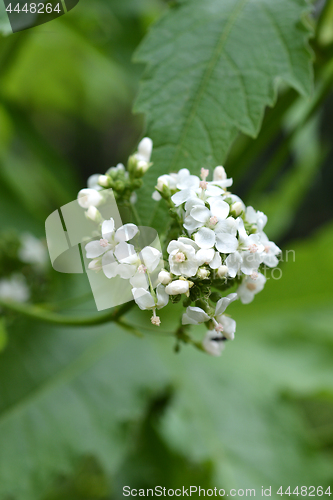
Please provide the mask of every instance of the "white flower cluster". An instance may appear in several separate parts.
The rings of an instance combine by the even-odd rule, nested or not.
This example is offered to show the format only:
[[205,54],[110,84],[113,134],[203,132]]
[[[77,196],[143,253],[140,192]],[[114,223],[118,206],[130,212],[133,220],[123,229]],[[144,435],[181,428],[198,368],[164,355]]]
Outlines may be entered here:
[[[167,305],[169,297],[165,292],[163,285],[158,284],[157,279],[158,272],[161,267],[161,263],[162,253],[157,249],[151,246],[145,246],[143,249],[137,248],[129,242],[139,234],[139,228],[134,224],[126,224],[116,230],[113,218],[109,220],[104,220],[101,224],[101,238],[88,242],[85,247],[86,253],[86,257],[91,260],[88,266],[89,270],[102,271],[106,277],[110,279],[118,276],[124,280],[128,280],[132,288],[132,293],[134,299],[141,309],[151,309],[153,312],[152,323],[159,326],[160,320],[156,315],[156,310]],[[154,290],[154,285],[158,285],[156,292]]]
[[[87,189],[79,191],[78,203],[87,210],[86,216],[99,224],[100,238],[86,245],[86,255],[90,260],[89,269],[103,272],[108,279],[118,276],[130,282],[133,297],[139,308],[153,311],[151,322],[159,327],[160,319],[155,312],[171,302],[178,302],[183,295],[183,304],[186,310],[182,317],[178,338],[187,339],[185,332],[187,325],[205,324],[208,329],[200,347],[214,356],[220,355],[227,340],[234,340],[236,322],[225,313],[227,306],[239,297],[242,303],[250,303],[256,294],[263,289],[266,279],[262,271],[265,266],[274,267],[278,264],[278,257],[281,251],[267,236],[264,231],[267,220],[265,214],[245,205],[239,197],[228,191],[233,181],[228,178],[222,166],[215,167],[212,181],[208,180],[209,170],[202,168],[200,178],[192,174],[186,169],[159,177],[152,197],[157,201],[163,198],[169,206],[172,219],[166,239],[165,254],[169,260],[163,264],[162,252],[148,245],[141,250],[131,242],[140,230],[135,224],[126,224],[116,230],[114,220],[103,220],[96,207],[103,201],[103,188],[117,187],[119,193],[126,192],[127,200],[131,201],[135,183],[151,165],[152,142],[148,137],[140,142],[137,153],[129,158],[127,172],[122,164],[109,170],[104,176],[99,175],[90,177]],[[232,287],[236,290],[223,298],[223,292]]]
[[78,194],[78,203],[82,208],[87,209],[86,216],[90,219],[96,222],[100,222],[100,214],[97,208],[104,202],[103,189],[113,188],[115,194],[118,198],[130,200],[132,203],[136,201],[136,197],[134,190],[140,188],[142,183],[140,178],[144,175],[152,164],[150,160],[153,144],[151,139],[146,137],[139,143],[137,152],[133,155],[129,157],[127,171],[124,165],[120,163],[115,167],[111,167],[104,175],[100,174],[94,174],[89,177],[87,183],[88,187],[81,190]]
[[[18,262],[29,265],[38,273],[43,272],[48,261],[48,257],[45,244],[39,239],[29,233],[23,233],[20,237],[19,241],[20,245],[17,256]],[[0,279],[0,299],[11,300],[18,302],[27,302],[31,296],[31,291],[25,276],[19,270],[7,276]]]
[[206,309],[188,306],[182,320],[183,325],[205,323],[210,326],[203,343],[204,349],[211,354],[216,355],[220,354],[224,345],[222,341],[234,338],[236,323],[230,318],[222,314],[229,302],[239,297],[243,303],[250,303],[256,294],[263,289],[266,279],[260,271],[261,266],[275,267],[278,263],[278,256],[281,251],[274,243],[270,241],[264,231],[267,220],[266,215],[245,205],[241,199],[227,190],[232,184],[232,179],[228,179],[223,166],[215,167],[212,181],[208,181],[209,170],[202,168],[200,178],[183,169],[176,174],[164,175],[158,178],[156,189],[153,195],[154,200],[166,199],[171,206],[181,228],[182,233],[177,240],[173,240],[168,244],[169,264],[170,272],[164,271],[160,278],[161,283],[166,284],[170,294],[186,293],[193,302],[203,300],[200,288],[204,282],[212,289],[225,289],[237,284],[237,292],[219,300],[213,314],[207,298],[207,289],[205,299]]

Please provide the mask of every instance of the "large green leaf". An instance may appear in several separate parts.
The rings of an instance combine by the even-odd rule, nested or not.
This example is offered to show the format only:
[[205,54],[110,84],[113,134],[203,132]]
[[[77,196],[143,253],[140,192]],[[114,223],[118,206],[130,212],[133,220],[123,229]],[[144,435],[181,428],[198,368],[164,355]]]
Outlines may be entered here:
[[[306,420],[299,411],[299,401],[316,401],[315,396],[322,392],[333,396],[332,356],[333,342],[331,332],[333,291],[329,280],[333,270],[328,248],[332,247],[332,228],[327,227],[312,242],[295,245],[296,261],[284,264],[282,280],[269,280],[266,290],[249,306],[233,303],[229,311],[237,320],[237,339],[227,346],[222,358],[214,359],[190,348],[182,349],[178,356],[172,352],[173,341],[165,333],[171,333],[178,319],[176,308],[161,311],[162,322],[161,331],[149,326],[149,313],[133,312],[128,320],[147,334],[147,339],[130,338],[113,325],[89,329],[56,329],[24,322],[11,325],[9,343],[0,356],[0,500],[11,494],[15,500],[40,500],[58,474],[70,474],[81,455],[95,456],[102,467],[112,478],[114,499],[121,498],[124,484],[156,486],[156,472],[160,482],[171,488],[180,486],[182,474],[170,473],[171,452],[187,477],[186,464],[209,464],[211,485],[226,488],[258,488],[306,484],[327,486],[332,476],[332,456],[323,452],[320,441],[309,434]],[[163,404],[162,418],[154,419],[156,449],[140,442],[147,434],[145,415],[151,400],[170,394]],[[141,421],[144,429],[137,431]],[[127,470],[138,466],[140,470]]]
[[154,141],[153,167],[147,177],[146,188],[142,196],[143,209],[148,219],[152,221],[150,195],[158,175],[185,167],[198,174],[200,167],[213,167],[222,163],[239,130],[253,137],[258,133],[266,105],[273,105],[276,98],[277,80],[281,79],[303,94],[309,94],[312,85],[311,58],[307,43],[309,32],[301,21],[306,5],[305,0],[205,0],[187,0],[175,4],[153,27],[137,52],[136,59],[147,64],[135,110],[147,114],[148,128],[147,133]]

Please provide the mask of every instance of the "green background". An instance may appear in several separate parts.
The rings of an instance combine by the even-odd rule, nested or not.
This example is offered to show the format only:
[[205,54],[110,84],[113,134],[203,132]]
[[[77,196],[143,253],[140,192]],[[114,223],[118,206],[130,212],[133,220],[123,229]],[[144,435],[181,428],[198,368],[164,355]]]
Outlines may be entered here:
[[[333,2],[317,2],[313,18],[320,19],[311,43],[315,56],[315,85],[311,97],[299,97],[296,92],[281,84],[276,107],[267,109],[257,140],[239,135],[224,166],[234,181],[233,192],[268,215],[267,234],[285,250],[295,250],[295,258],[281,264],[282,278],[269,280],[264,291],[250,305],[232,304],[230,314],[237,320],[237,335],[218,360],[185,345],[177,355],[173,350],[175,342],[172,333],[177,322],[177,306],[161,311],[162,325],[159,331],[153,329],[145,312],[131,312],[126,320],[145,336],[138,339],[114,324],[85,328],[53,327],[6,313],[0,329],[2,351],[0,357],[0,500],[108,500],[122,498],[122,487],[144,488],[159,485],[171,488],[193,485],[226,488],[271,488],[275,499],[278,487],[314,486],[333,487],[333,264],[332,131],[333,93],[331,88],[333,29]],[[155,0],[82,0],[73,11],[48,24],[0,38],[0,225],[2,233],[15,230],[19,235],[27,231],[44,238],[44,221],[51,212],[74,199],[90,174],[103,172],[132,154],[145,129],[144,115],[131,113],[144,66],[132,62],[133,53],[151,25],[167,8],[167,3]],[[60,275],[50,270],[51,289],[47,298],[54,309],[69,310],[69,298],[87,297],[75,307],[77,315],[95,311],[86,277]],[[155,164],[149,175],[153,184]]]

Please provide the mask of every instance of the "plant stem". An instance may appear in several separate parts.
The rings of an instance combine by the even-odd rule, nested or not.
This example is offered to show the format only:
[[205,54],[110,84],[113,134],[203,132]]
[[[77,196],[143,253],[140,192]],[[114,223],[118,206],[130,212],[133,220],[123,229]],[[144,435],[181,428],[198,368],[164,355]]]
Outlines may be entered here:
[[138,226],[142,226],[142,223],[139,215],[134,204],[130,202],[129,205],[130,208],[136,225]]
[[49,311],[37,306],[19,303],[12,301],[5,301],[0,299],[0,307],[10,311],[18,313],[30,318],[40,321],[52,324],[56,324],[66,326],[71,326],[75,327],[80,326],[89,326],[102,324],[110,322],[116,322],[134,306],[134,300],[105,313],[100,313],[89,316],[82,317],[66,315]]

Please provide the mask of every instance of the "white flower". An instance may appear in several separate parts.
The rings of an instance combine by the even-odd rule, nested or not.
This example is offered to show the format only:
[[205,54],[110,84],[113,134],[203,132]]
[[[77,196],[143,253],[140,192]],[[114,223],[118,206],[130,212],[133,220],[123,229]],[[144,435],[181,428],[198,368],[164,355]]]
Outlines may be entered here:
[[42,241],[37,238],[29,233],[24,233],[21,238],[21,247],[19,250],[18,255],[19,259],[23,262],[40,266],[44,266],[48,260],[48,256],[46,248]]
[[113,218],[102,223],[102,239],[91,241],[85,247],[87,258],[92,259],[102,256],[102,265],[104,274],[109,278],[114,278],[118,273],[123,279],[128,279],[133,276],[137,268],[135,264],[138,258],[133,246],[126,243],[134,237],[138,232],[138,228],[133,224],[126,224],[115,231],[115,226]]
[[138,146],[138,150],[134,157],[136,157],[138,161],[142,161],[149,164],[151,156],[153,147],[153,142],[150,138],[146,137],[140,141],[140,142]]
[[197,277],[200,279],[208,279],[210,274],[210,272],[205,268],[199,268],[197,273]]
[[268,237],[267,236],[264,232],[261,232],[260,235],[261,242],[264,246],[264,251],[262,252],[261,259],[262,257],[262,262],[269,267],[276,267],[279,261],[280,260],[276,257],[281,253],[281,249],[273,242],[269,241]]
[[101,215],[98,209],[94,206],[90,206],[86,212],[85,213],[86,217],[94,222],[99,222],[101,219]]
[[236,226],[236,220],[229,216],[226,220],[220,220],[216,225],[214,230],[207,227],[202,227],[194,236],[195,241],[199,247],[207,249],[215,246],[218,251],[222,253],[232,253],[236,251],[238,247],[238,240],[236,236],[237,231]]
[[151,293],[146,290],[142,288],[133,288],[132,291],[133,297],[135,301],[141,310],[154,310],[155,308],[160,309],[167,305],[169,300],[169,295],[166,293],[165,288],[162,284],[159,284],[156,289],[156,302]]
[[[213,319],[214,323],[217,328],[220,322],[218,320],[225,311],[229,304],[236,300],[238,297],[237,293],[232,293],[227,296],[222,298],[217,302],[215,310],[214,315],[210,317],[202,308],[189,306],[186,310],[182,317],[182,324],[199,324],[207,321]],[[222,331],[223,329],[218,331]]]
[[17,273],[8,278],[4,278],[0,280],[0,298],[6,300],[12,300],[18,302],[25,302],[29,299],[30,295],[30,291],[25,279],[23,275]]
[[238,223],[238,244],[237,251],[234,251],[233,254],[228,256],[225,263],[229,270],[229,277],[235,277],[240,269],[245,275],[250,275],[257,270],[262,260],[262,252],[264,251],[264,247],[260,240],[260,234],[255,234],[247,235],[242,219],[237,219]]
[[150,166],[150,164],[142,160],[139,160],[137,164],[137,169],[141,174],[145,174],[149,168]]
[[210,209],[207,208],[203,200],[197,199],[191,199],[187,201],[185,206],[186,212],[184,223],[184,227],[190,232],[202,226],[206,226],[213,230],[216,228],[219,222],[225,220],[229,214],[229,205],[219,197],[210,197],[206,202],[210,205]]
[[197,307],[189,306],[186,310],[182,317],[182,324],[184,325],[191,324],[196,325],[210,320],[210,316],[201,308]]
[[163,191],[164,186],[165,186],[171,190],[175,190],[176,188],[177,181],[178,177],[178,174],[170,173],[172,174],[166,174],[159,177],[158,178],[156,187],[158,191],[154,191],[152,197],[155,201],[159,201],[162,198],[159,192],[159,191]]
[[[191,199],[198,200],[206,201],[209,197],[218,197],[225,192],[219,187],[205,181],[200,181],[198,177],[197,179],[200,185],[197,189],[189,188],[185,188],[179,191],[172,196],[171,199],[175,206],[178,206],[182,204]],[[205,183],[205,186],[203,187],[202,183]]]
[[176,275],[182,275],[188,277],[194,276],[199,268],[198,264],[196,260],[196,249],[199,249],[194,242],[188,238],[179,237],[178,240],[172,240],[169,244],[167,248],[167,252],[169,253],[169,263],[171,272]]
[[98,181],[99,185],[104,187],[108,187],[109,183],[109,177],[106,175],[100,175],[98,179]]
[[102,269],[102,260],[99,258],[91,260],[88,266],[88,269],[98,272],[99,271]]
[[189,282],[185,280],[175,280],[168,284],[165,288],[166,293],[169,295],[188,294],[190,286]]
[[138,151],[132,156],[136,161],[136,170],[142,174],[144,174],[149,168],[151,166],[150,159],[152,151],[153,143],[150,138],[146,137],[146,138],[142,139],[138,146]]
[[229,317],[229,316],[223,314],[221,315],[216,317],[217,325],[221,325],[223,327],[220,329],[214,331],[218,331],[221,333],[222,331],[223,337],[224,337],[229,340],[234,340],[234,337],[236,329],[236,321]]
[[255,211],[253,207],[249,206],[246,210],[246,220],[251,224],[255,224],[257,227],[259,232],[261,232],[265,226],[267,222],[267,217],[263,212],[259,211]]
[[88,178],[87,185],[89,189],[93,189],[98,191],[102,190],[102,187],[103,186],[99,185],[99,179],[101,175],[102,174],[93,174]]
[[218,166],[214,169],[212,185],[213,184],[217,185],[223,188],[230,187],[233,183],[233,179],[228,179],[225,170],[223,166]]
[[199,188],[200,179],[196,176],[190,174],[189,170],[184,168],[184,169],[179,170],[178,174],[177,175],[177,183],[176,185],[177,189],[182,190],[191,189],[195,190],[195,189]]
[[170,273],[168,271],[164,270],[162,270],[158,275],[158,280],[161,284],[166,285],[167,285],[172,281],[172,277]]
[[204,264],[208,264],[211,269],[216,269],[220,267],[221,265],[221,258],[220,253],[211,248],[210,247],[209,249],[199,249],[196,254],[196,260],[199,266],[203,265]]
[[256,277],[246,276],[237,290],[237,294],[239,297],[242,303],[247,304],[253,301],[254,295],[258,293],[263,289],[266,282],[266,279],[264,275],[258,272]]
[[100,204],[103,199],[103,198],[100,193],[95,189],[91,189],[87,188],[79,191],[78,196],[78,202],[81,207],[87,209],[91,206],[95,206],[96,207]]
[[224,265],[222,265],[218,268],[217,273],[219,278],[221,278],[225,277],[228,273],[228,267]]
[[114,249],[118,243],[128,241],[134,237],[138,233],[138,228],[133,224],[126,224],[115,231],[115,225],[113,217],[111,219],[103,222],[102,227],[102,238],[99,240],[95,240],[90,242],[85,246],[86,254],[86,258],[94,258],[98,257],[102,255],[111,249]]
[[130,282],[133,288],[141,288],[148,289],[150,284],[147,273],[153,273],[160,263],[162,255],[160,251],[153,247],[147,246],[142,249],[139,255],[136,254],[123,259],[121,261],[134,267],[135,270],[130,279]]
[[230,212],[232,212],[235,217],[238,217],[243,211],[243,206],[242,202],[238,201],[234,203],[233,203],[230,208]]
[[205,351],[209,354],[216,357],[220,356],[225,347],[225,340],[226,340],[220,332],[216,332],[215,330],[208,330],[203,340],[202,345]]

